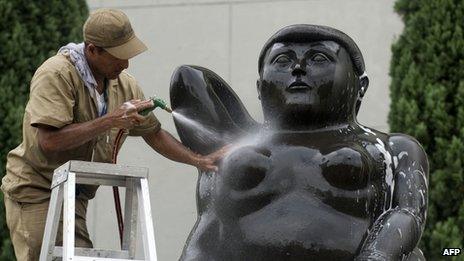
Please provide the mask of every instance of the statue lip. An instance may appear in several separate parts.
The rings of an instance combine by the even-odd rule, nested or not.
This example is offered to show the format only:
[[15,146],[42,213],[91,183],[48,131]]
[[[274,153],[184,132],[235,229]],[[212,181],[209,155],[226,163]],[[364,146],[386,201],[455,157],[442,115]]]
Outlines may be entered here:
[[302,81],[295,81],[287,87],[287,90],[290,91],[297,91],[302,90],[307,91],[305,90],[310,90],[311,88],[308,84]]

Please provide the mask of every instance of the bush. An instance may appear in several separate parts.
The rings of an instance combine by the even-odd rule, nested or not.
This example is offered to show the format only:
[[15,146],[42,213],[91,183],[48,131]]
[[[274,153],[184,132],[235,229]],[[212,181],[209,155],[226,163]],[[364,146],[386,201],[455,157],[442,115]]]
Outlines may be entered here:
[[[71,41],[80,41],[82,37],[82,26],[88,14],[88,9],[85,0],[62,1],[52,0],[39,0],[35,1],[21,0],[0,0],[0,114],[0,179],[5,174],[6,154],[21,142],[22,136],[22,119],[29,92],[29,83],[36,68],[49,57],[55,54],[59,47]],[[0,203],[0,260],[14,260],[9,233],[5,223],[4,203]],[[0,200],[3,202],[3,196],[0,191]]]
[[429,260],[438,260],[442,258],[441,253],[444,247],[462,248],[464,244],[464,110],[464,37],[463,29],[464,5],[463,0],[396,0],[395,9],[402,16],[405,26],[402,34],[392,48],[393,54],[390,72],[392,78],[391,87],[391,108],[389,116],[389,123],[392,132],[400,132],[409,134],[417,138],[425,148],[428,155],[430,166],[429,191],[429,208],[426,227],[420,245]]

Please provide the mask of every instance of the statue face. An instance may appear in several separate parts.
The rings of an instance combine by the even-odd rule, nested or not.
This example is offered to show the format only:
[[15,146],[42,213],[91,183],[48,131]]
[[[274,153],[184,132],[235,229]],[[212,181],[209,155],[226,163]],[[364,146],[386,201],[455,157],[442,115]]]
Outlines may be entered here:
[[276,43],[268,50],[264,59],[263,68],[258,85],[258,89],[264,112],[265,120],[286,126],[314,124],[323,125],[332,121],[344,122],[354,117],[354,106],[356,101],[358,88],[358,81],[349,55],[345,49],[335,42],[331,41],[318,41],[309,43]]

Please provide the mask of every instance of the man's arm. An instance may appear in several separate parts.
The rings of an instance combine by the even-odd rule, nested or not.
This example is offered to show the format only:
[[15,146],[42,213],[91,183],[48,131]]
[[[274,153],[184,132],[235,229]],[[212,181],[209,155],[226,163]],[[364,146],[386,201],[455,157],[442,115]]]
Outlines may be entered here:
[[59,129],[51,126],[41,124],[37,124],[38,130],[38,139],[41,149],[46,153],[53,153],[72,149],[84,144],[111,128],[117,128],[130,129],[144,120],[144,117],[138,114],[137,111],[142,110],[151,106],[150,102],[137,100],[133,100],[124,104],[119,108],[112,112],[104,116],[98,118],[94,120],[82,123],[75,123],[67,125]]
[[395,182],[392,203],[392,208],[380,216],[371,228],[362,248],[360,254],[356,260],[402,260],[402,258],[412,252],[418,243],[424,228],[427,206],[427,197],[428,163],[426,154],[418,142],[411,137],[400,134],[395,134],[390,137],[389,141],[392,152],[394,164],[394,178]]
[[223,157],[227,150],[227,146],[211,154],[204,156],[195,153],[186,147],[172,136],[170,133],[162,129],[158,130],[160,131],[155,132],[151,132],[143,136],[143,137],[147,144],[151,146],[153,149],[167,158],[179,162],[188,164],[196,167],[204,171],[217,171],[217,167],[214,163]]

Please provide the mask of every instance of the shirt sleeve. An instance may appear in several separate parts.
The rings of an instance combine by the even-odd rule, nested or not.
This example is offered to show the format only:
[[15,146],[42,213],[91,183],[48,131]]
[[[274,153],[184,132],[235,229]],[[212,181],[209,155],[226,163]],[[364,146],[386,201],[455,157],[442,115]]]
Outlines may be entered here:
[[[158,132],[161,128],[161,124],[153,112],[150,112],[146,117],[145,115],[145,120],[142,124],[135,127],[129,131],[129,135],[132,136],[143,136],[151,132]],[[145,99],[145,97],[141,89],[138,85],[135,85],[135,95],[134,99]]]
[[31,82],[30,98],[26,107],[26,113],[29,113],[31,120],[31,126],[36,127],[41,124],[60,128],[72,123],[74,118],[73,109],[75,102],[71,84],[57,71],[43,70],[36,72]]

